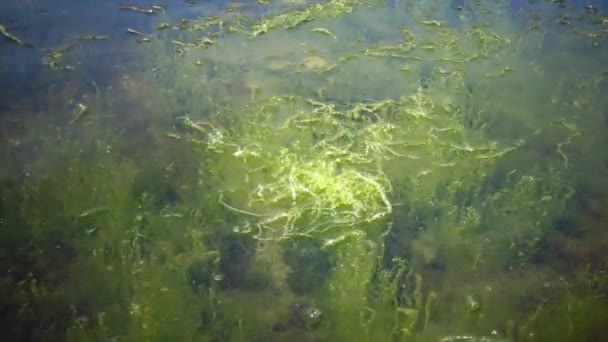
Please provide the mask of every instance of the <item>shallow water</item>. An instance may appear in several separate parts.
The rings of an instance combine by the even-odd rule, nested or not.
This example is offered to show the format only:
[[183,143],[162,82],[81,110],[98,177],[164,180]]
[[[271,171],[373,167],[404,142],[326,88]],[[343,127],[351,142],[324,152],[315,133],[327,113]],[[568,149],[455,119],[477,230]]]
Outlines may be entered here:
[[606,338],[608,279],[606,275],[608,160],[605,155],[608,119],[608,7],[603,1],[280,1],[238,2],[173,0],[157,2],[87,1],[9,1],[2,5],[0,47],[1,207],[2,321],[8,340],[231,341],[599,341]]

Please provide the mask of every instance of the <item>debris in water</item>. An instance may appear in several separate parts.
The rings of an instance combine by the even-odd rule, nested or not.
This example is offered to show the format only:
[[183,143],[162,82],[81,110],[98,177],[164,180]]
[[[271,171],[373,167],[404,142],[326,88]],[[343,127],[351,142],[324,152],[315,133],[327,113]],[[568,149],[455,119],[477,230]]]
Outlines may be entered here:
[[312,31],[310,32],[314,32],[326,35],[334,39],[338,38],[332,33],[332,32],[327,29],[323,28],[314,28],[310,30]]
[[82,41],[93,41],[104,40],[108,40],[112,39],[108,36],[106,35],[87,35],[80,37],[81,42]]
[[138,6],[130,5],[122,5],[124,6],[120,6],[119,9],[124,10],[128,10],[145,14],[150,15],[152,15],[156,13],[154,9],[155,8],[146,8]]
[[94,207],[86,210],[81,213],[78,217],[80,218],[84,218],[88,217],[104,212],[109,211],[109,208],[105,206],[101,206],[97,207]]
[[137,30],[131,28],[127,28],[127,32],[135,35],[146,36],[147,36],[147,35]]

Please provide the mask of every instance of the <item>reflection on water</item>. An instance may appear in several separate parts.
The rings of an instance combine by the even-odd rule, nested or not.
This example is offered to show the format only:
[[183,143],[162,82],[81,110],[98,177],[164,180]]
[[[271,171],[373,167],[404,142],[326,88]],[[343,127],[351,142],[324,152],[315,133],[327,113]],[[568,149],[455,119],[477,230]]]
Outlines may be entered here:
[[276,1],[240,2],[171,0],[159,2],[7,1],[0,16],[1,209],[2,323],[10,340],[392,341],[599,341],[606,337],[604,323],[608,320],[606,260],[607,160],[605,156],[608,77],[608,8],[603,1]]

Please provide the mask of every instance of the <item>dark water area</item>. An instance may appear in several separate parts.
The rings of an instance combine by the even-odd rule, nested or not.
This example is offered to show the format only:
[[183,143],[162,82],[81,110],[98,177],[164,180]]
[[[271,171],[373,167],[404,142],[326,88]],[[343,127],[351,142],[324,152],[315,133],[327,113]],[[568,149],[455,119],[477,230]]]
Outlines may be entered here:
[[608,341],[608,134],[608,3],[604,1],[532,0],[410,0],[388,1],[334,0],[184,1],[96,1],[4,0],[0,12],[0,312],[2,341],[506,341]]
[[[0,47],[2,93],[20,96],[37,90],[35,86],[48,87],[58,78],[63,77],[49,72],[45,65],[48,61],[48,54],[68,46],[85,36],[107,36],[110,40],[84,42],[75,47],[72,54],[79,56],[72,62],[78,64],[83,77],[95,80],[99,83],[107,82],[108,73],[115,74],[143,68],[141,56],[133,56],[131,51],[134,47],[129,43],[134,41],[127,31],[130,28],[144,32],[153,31],[155,26],[162,21],[176,21],[181,18],[196,18],[202,10],[200,4],[187,4],[182,1],[176,1],[164,1],[156,5],[172,9],[168,11],[158,10],[153,15],[120,8],[134,4],[117,1],[80,1],[76,3],[69,1],[10,1],[4,5],[0,20],[6,27],[23,39],[24,45],[16,48],[13,42],[4,38]],[[222,2],[204,1],[204,11],[211,13],[222,7]],[[142,8],[152,6],[154,2],[139,2]]]

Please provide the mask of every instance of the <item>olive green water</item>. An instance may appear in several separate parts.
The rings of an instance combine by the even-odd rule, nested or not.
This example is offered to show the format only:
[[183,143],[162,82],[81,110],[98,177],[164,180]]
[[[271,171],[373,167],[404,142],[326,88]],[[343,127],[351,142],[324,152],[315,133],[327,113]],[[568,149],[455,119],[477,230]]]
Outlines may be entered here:
[[[520,6],[499,1],[405,1],[394,3],[334,0],[326,2],[265,2],[204,10],[189,19],[174,20],[165,6],[123,8],[143,15],[153,11],[154,29],[125,28],[131,39],[118,43],[128,63],[118,63],[101,87],[86,67],[97,62],[89,47],[110,37],[86,34],[46,52],[43,62],[56,80],[52,86],[6,102],[2,114],[1,192],[2,334],[15,341],[599,341],[608,336],[607,182],[608,68],[608,15],[594,2],[532,1]],[[27,43],[7,28],[3,37],[18,46]]]

